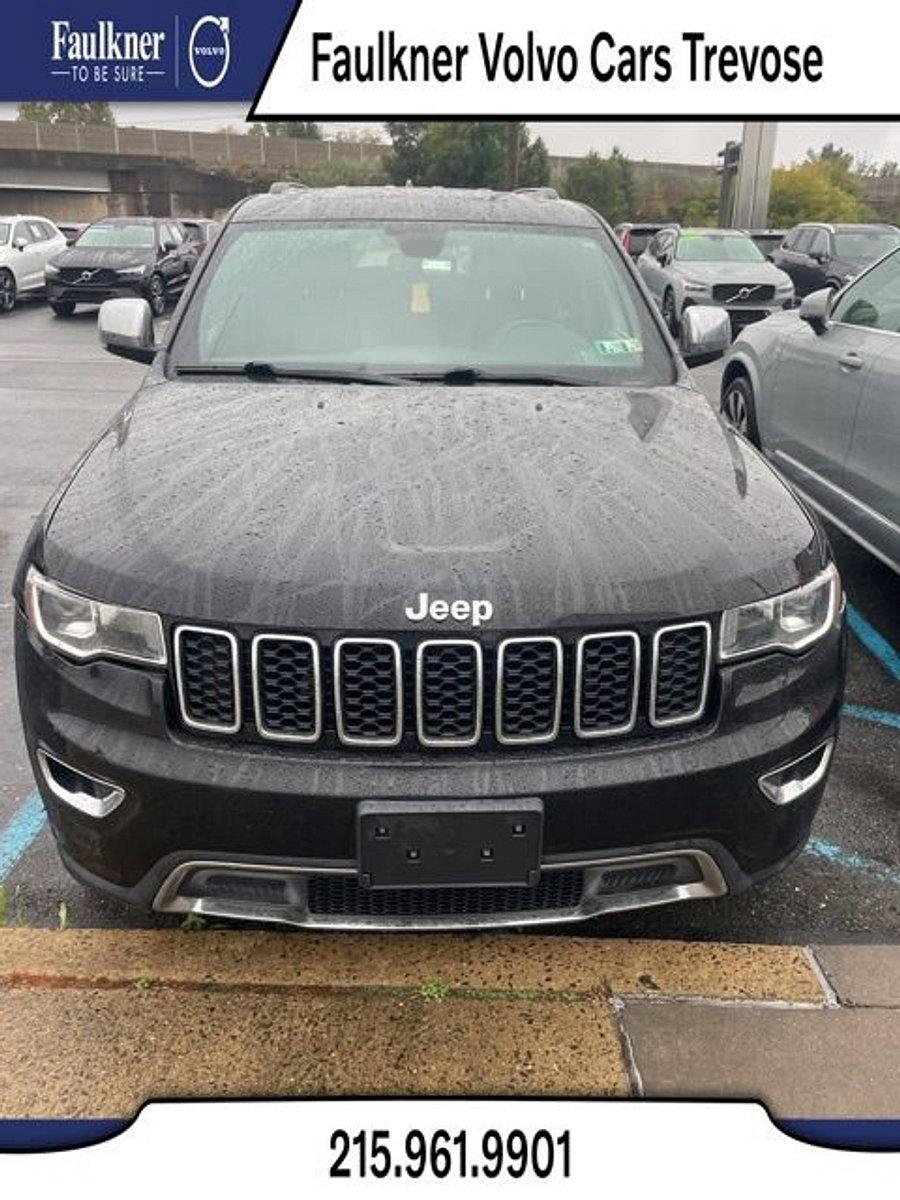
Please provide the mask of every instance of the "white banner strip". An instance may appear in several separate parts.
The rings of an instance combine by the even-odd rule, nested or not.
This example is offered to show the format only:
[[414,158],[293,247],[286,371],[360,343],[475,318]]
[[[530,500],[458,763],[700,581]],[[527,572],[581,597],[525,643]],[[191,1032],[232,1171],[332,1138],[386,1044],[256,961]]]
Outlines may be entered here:
[[872,22],[852,18],[813,20],[808,7],[765,0],[744,7],[700,0],[687,7],[651,2],[637,10],[565,0],[550,4],[526,0],[458,0],[452,5],[423,4],[421,0],[384,0],[377,4],[360,4],[355,0],[302,0],[255,104],[255,117],[584,116],[615,118],[678,115],[757,116],[890,114],[897,106],[894,80],[896,49],[892,37],[873,37]]

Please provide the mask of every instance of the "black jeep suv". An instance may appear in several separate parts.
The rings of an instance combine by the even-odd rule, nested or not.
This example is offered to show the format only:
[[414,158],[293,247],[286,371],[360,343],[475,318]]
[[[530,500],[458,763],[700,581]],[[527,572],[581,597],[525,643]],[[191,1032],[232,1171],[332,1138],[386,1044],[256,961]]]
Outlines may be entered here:
[[[697,389],[621,245],[593,211],[552,194],[401,188],[334,188],[253,197],[241,202],[196,270],[160,348],[144,301],[113,299],[100,311],[100,337],[112,352],[153,363],[142,387],[73,470],[34,525],[14,583],[20,707],[34,770],[64,862],[77,877],[128,901],[158,909],[333,927],[451,927],[561,920],[738,890],[782,867],[803,847],[829,771],[843,686],[844,645],[842,588],[821,529],[752,446],[721,423]],[[694,305],[680,332],[685,350],[722,349],[729,333],[723,313]]]

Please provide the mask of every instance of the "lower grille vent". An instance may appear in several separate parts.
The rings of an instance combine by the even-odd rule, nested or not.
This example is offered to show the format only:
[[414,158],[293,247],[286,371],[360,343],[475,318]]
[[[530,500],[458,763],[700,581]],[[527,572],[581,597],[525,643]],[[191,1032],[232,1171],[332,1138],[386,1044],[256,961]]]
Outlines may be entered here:
[[410,918],[473,917],[484,915],[563,911],[578,908],[583,888],[583,873],[579,869],[543,872],[535,888],[497,887],[465,887],[364,890],[353,877],[320,875],[311,877],[308,886],[308,908],[312,914],[337,917],[406,917]]

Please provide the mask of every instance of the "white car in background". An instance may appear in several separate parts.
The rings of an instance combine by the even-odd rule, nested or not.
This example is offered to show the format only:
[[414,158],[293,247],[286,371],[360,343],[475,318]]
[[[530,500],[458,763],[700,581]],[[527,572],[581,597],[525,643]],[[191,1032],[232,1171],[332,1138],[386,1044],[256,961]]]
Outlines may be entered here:
[[66,249],[66,238],[54,224],[46,218],[20,214],[11,216],[0,215],[0,314],[11,311],[21,295],[41,293],[44,288],[44,270],[49,261]]

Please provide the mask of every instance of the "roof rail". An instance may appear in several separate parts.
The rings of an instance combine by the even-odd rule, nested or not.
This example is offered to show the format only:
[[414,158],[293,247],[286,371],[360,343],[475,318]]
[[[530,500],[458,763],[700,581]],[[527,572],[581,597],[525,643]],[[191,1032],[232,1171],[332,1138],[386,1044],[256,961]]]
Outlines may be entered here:
[[272,182],[268,190],[270,195],[276,195],[291,191],[300,190],[308,190],[308,186],[302,182],[290,180],[280,180]]
[[514,194],[525,195],[531,195],[540,199],[555,200],[559,200],[559,194],[555,188],[547,186],[529,186],[513,188]]

